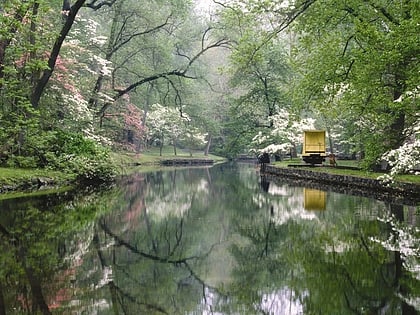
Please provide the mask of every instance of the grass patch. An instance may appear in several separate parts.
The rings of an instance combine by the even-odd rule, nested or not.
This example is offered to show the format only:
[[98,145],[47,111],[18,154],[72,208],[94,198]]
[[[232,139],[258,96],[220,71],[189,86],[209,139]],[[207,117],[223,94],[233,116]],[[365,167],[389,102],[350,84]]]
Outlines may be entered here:
[[330,167],[306,167],[302,169],[307,169],[312,171],[321,172],[340,175],[354,176],[359,177],[375,179],[381,175],[383,175],[383,173],[379,173],[371,172],[364,170],[339,169]]
[[38,178],[47,178],[62,182],[68,180],[72,179],[71,175],[57,171],[51,171],[39,169],[32,169],[10,168],[0,168],[0,185],[14,185],[23,182],[32,180]]
[[177,153],[175,156],[174,152],[173,147],[169,146],[165,146],[162,151],[162,156],[160,156],[160,151],[158,147],[152,147],[145,151],[140,154],[140,161],[158,160],[175,159],[180,158],[203,159],[224,160],[224,158],[210,154],[207,156],[205,156],[202,150],[198,151],[194,151],[190,152],[189,150],[177,149]]
[[[203,151],[195,151],[191,156],[189,151],[177,149],[177,155],[174,155],[173,148],[169,146],[164,146],[161,157],[159,148],[153,147],[146,151],[138,154],[127,152],[114,152],[110,154],[118,170],[121,175],[129,173],[133,171],[139,171],[156,169],[156,167],[160,167],[160,161],[170,159],[178,159],[182,158],[189,159],[210,159],[215,161],[215,163],[225,161],[225,159],[221,157],[213,155],[204,156]],[[47,178],[58,184],[62,184],[74,180],[75,176],[64,172],[39,169],[7,168],[0,168],[0,187],[6,187],[6,186],[18,188],[26,183],[30,183],[39,178]]]
[[222,157],[210,154],[207,156],[204,155],[203,151],[193,151],[192,156],[188,150],[177,149],[177,155],[174,154],[173,147],[165,146],[162,151],[162,155],[160,155],[160,151],[158,147],[153,147],[143,152],[137,154],[129,152],[122,152],[112,153],[112,157],[116,162],[116,164],[124,166],[125,168],[128,166],[135,166],[140,165],[140,167],[145,166],[160,165],[160,162],[164,160],[177,159],[205,159],[214,160],[215,163],[225,161],[226,159]]
[[9,192],[1,194],[0,195],[0,200],[17,199],[17,198],[28,197],[38,197],[48,195],[55,193],[60,193],[68,191],[74,188],[73,186],[62,186],[60,187],[48,189],[42,189],[31,192],[23,191],[13,192]]
[[397,175],[396,177],[396,181],[402,182],[413,183],[420,185],[420,176],[418,175]]
[[[290,164],[300,164],[304,165],[307,164],[303,162],[301,158],[294,158],[292,159],[287,159],[280,161],[273,162],[272,164],[280,166],[286,166]],[[360,167],[360,165],[359,161],[355,160],[337,160],[337,165],[342,166]],[[324,162],[324,165],[329,165],[327,160],[327,162]]]
[[[365,178],[376,179],[384,173],[378,172],[374,172],[363,170],[359,170],[343,169],[328,167],[312,167],[308,166],[306,167],[301,167],[298,169],[304,169],[318,172],[322,172],[340,175],[360,177]],[[409,183],[420,184],[420,175],[415,175],[404,174],[402,175],[397,175],[395,178],[396,181]],[[271,163],[276,166],[282,167],[286,167],[290,164],[304,164],[301,159],[297,158],[298,159],[290,159]],[[360,167],[360,163],[355,160],[338,160],[337,162],[339,166]],[[324,163],[325,166],[328,166],[328,163]]]

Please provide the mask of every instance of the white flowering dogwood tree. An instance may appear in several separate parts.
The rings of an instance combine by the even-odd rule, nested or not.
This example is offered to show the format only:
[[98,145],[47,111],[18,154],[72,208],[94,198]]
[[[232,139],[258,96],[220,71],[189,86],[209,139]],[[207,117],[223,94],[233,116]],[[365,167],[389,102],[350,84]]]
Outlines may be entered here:
[[389,174],[379,177],[386,181],[392,181],[394,176],[398,174],[411,173],[419,175],[420,173],[420,114],[419,114],[413,126],[405,130],[405,142],[399,147],[395,149],[387,151],[382,157],[383,160],[387,161],[391,169]]
[[160,155],[162,155],[162,149],[165,144],[172,144],[174,151],[174,155],[177,155],[177,146],[180,142],[188,144],[191,153],[191,148],[198,145],[204,145],[206,136],[196,127],[191,125],[191,118],[186,113],[182,113],[176,108],[166,107],[160,104],[152,104],[147,119],[147,131],[149,142],[159,146],[160,150]]
[[283,155],[287,153],[294,155],[296,152],[296,146],[302,143],[303,135],[304,130],[314,129],[315,119],[309,118],[305,118],[295,121],[288,111],[284,109],[279,109],[277,114],[275,114],[269,117],[272,127],[268,133],[259,132],[253,139],[251,152],[258,154],[267,153],[277,155]]

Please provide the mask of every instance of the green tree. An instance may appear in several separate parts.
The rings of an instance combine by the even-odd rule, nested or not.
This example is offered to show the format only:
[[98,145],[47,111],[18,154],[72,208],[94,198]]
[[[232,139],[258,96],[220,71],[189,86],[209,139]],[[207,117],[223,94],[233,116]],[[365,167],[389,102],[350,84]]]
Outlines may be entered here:
[[362,140],[360,150],[366,153],[366,165],[374,165],[379,157],[389,149],[395,149],[402,145],[406,137],[404,130],[413,127],[417,120],[418,104],[416,99],[419,65],[419,26],[417,22],[419,18],[419,5],[411,1],[389,2],[379,0],[366,2],[354,0],[352,1],[317,1],[307,9],[294,26],[294,31],[299,33],[299,44],[297,48],[297,70],[301,75],[295,88],[297,97],[312,108],[316,108],[327,116],[335,112],[347,113],[357,126],[355,136]]
[[[1,122],[0,137],[1,144],[0,151],[0,162],[11,166],[30,167],[44,167],[48,165],[53,155],[61,154],[63,150],[55,150],[59,142],[64,139],[62,130],[70,125],[63,126],[63,120],[59,116],[64,114],[69,117],[68,112],[75,114],[72,110],[83,105],[83,99],[79,89],[73,85],[74,79],[65,83],[59,71],[54,80],[50,80],[55,70],[66,71],[71,63],[60,56],[65,42],[83,6],[97,11],[105,6],[110,6],[116,1],[81,0],[73,2],[70,7],[68,1],[63,1],[63,7],[60,1],[11,1],[2,2],[2,15],[0,19],[1,28],[0,39],[0,89],[0,118]],[[60,109],[50,98],[61,94],[58,90],[67,90],[62,99],[71,94],[74,102],[68,102]],[[82,128],[76,129],[72,124],[72,132]],[[71,140],[71,136],[66,139]]]
[[[66,258],[80,251],[78,237],[84,235],[85,240],[89,239],[92,223],[96,215],[101,212],[100,207],[89,203],[94,199],[99,202],[101,195],[92,194],[88,197],[79,195],[73,192],[67,192],[41,196],[30,199],[25,198],[0,201],[1,208],[11,210],[4,212],[0,220],[0,260],[2,267],[0,275],[0,314],[19,314],[26,313],[50,315],[59,300],[71,292],[70,282],[74,276],[75,267]],[[47,204],[49,209],[45,210]]]
[[[405,160],[400,153],[406,148],[414,148],[413,152],[417,152],[418,142],[418,104],[419,40],[418,33],[419,5],[411,1],[390,2],[381,0],[369,1],[354,0],[350,1],[330,1],[300,0],[287,2],[283,1],[258,1],[239,0],[221,2],[224,13],[237,36],[238,47],[243,47],[237,60],[250,69],[260,61],[261,52],[276,41],[282,40],[289,43],[291,62],[293,75],[286,88],[292,98],[291,105],[306,116],[323,117],[324,122],[335,122],[346,127],[346,138],[341,140],[358,145],[358,149],[365,157],[365,166],[373,166],[383,154],[391,149],[396,149],[403,145],[402,150],[393,152],[390,159],[394,165],[399,164],[395,159]],[[246,131],[236,128],[235,133],[246,135]],[[413,164],[418,155],[414,154],[410,157]],[[339,120],[351,120],[353,126]],[[252,31],[258,30],[256,36]],[[252,120],[248,125],[253,126]]]
[[174,155],[177,155],[177,146],[184,144],[190,151],[191,156],[192,154],[192,149],[198,146],[204,145],[204,139],[205,137],[193,123],[187,113],[182,112],[178,109],[170,107],[165,107],[159,104],[153,104],[150,111],[147,125],[149,130],[148,137],[150,142],[159,145],[161,156],[163,147],[166,143],[173,145]]
[[[216,35],[202,20],[195,16],[190,1],[176,1],[167,3],[144,1],[125,1],[119,5],[113,6],[113,10],[100,18],[105,21],[111,14],[111,23],[104,23],[108,30],[107,43],[101,53],[105,59],[112,63],[113,68],[111,77],[105,78],[100,74],[93,90],[93,95],[89,102],[91,106],[97,108],[101,125],[107,112],[113,110],[112,106],[124,96],[130,93],[130,100],[144,111],[143,124],[147,121],[149,106],[154,103],[173,104],[178,107],[185,106],[188,93],[188,81],[201,79],[203,75],[200,71],[200,59],[213,49],[225,46],[228,42],[225,38]],[[104,93],[108,98],[100,98]]]
[[226,150],[230,156],[234,156],[239,153],[246,153],[249,149],[249,144],[254,136],[260,132],[267,135],[273,127],[270,117],[278,113],[280,109],[290,108],[290,103],[286,88],[290,77],[289,57],[284,38],[268,37],[270,29],[257,14],[251,14],[239,4],[226,5],[220,14],[220,23],[234,44],[231,49],[230,64],[228,69],[230,76],[230,83],[233,93],[229,100],[229,111],[225,122]]

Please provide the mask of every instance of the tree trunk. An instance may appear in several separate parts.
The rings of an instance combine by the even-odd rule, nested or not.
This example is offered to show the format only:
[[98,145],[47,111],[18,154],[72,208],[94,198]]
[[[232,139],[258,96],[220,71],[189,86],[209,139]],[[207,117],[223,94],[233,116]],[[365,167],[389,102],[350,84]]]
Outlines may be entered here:
[[[397,149],[403,144],[404,140],[405,119],[406,119],[405,113],[404,109],[389,109],[388,113],[392,118],[391,124],[389,126],[387,131],[388,137],[386,137],[388,146],[388,149]],[[392,76],[392,80],[388,83],[393,86],[393,101],[396,102],[401,98],[405,89],[404,83],[406,79],[404,75],[400,73],[396,73]],[[399,65],[402,69],[406,68],[406,65]]]
[[212,138],[211,134],[209,134],[207,143],[205,148],[204,155],[207,156],[208,156],[210,147],[211,146]]
[[30,266],[29,268],[25,268],[26,275],[28,278],[32,293],[34,300],[41,311],[43,315],[50,315],[52,314],[46,302],[44,297],[39,279],[35,275],[33,270]]
[[49,56],[48,63],[48,69],[44,70],[40,78],[35,86],[31,96],[31,103],[34,108],[38,108],[41,97],[54,70],[57,59],[62,46],[73,24],[78,12],[85,2],[87,0],[77,0],[71,8],[68,15],[66,20],[54,44]]
[[[33,5],[32,12],[32,16],[30,30],[30,36],[29,40],[32,47],[34,47],[36,43],[36,36],[35,36],[37,29],[37,25],[36,18],[38,14],[39,6],[39,2],[35,2]],[[39,77],[39,71],[34,71],[31,75],[31,82],[33,85],[36,81],[36,78]],[[30,59],[32,60],[36,58],[36,56],[35,51],[32,50],[30,54]]]
[[2,284],[0,282],[0,315],[6,315],[6,309],[4,299]]
[[390,126],[390,133],[389,137],[390,145],[390,149],[396,149],[400,147],[403,144],[404,140],[405,117],[405,114],[402,112],[397,112],[394,117],[395,117]]
[[334,154],[332,153],[334,153],[333,142],[331,135],[331,128],[327,126],[326,128],[328,136],[328,140],[330,151],[330,153]]
[[95,84],[94,88],[92,92],[92,95],[89,100],[88,103],[89,108],[94,109],[98,108],[97,107],[98,99],[98,94],[101,90],[102,88],[103,74],[99,75]]
[[293,143],[291,148],[290,149],[290,159],[295,158],[297,158],[297,150],[296,145],[297,144]]
[[45,299],[42,291],[41,282],[35,271],[32,267],[27,265],[26,252],[26,248],[22,246],[16,249],[18,259],[22,266],[24,270],[30,286],[33,299],[33,308],[38,307],[43,315],[51,315],[51,311],[50,311]]
[[[88,106],[91,108],[96,109],[98,104],[98,94],[101,92],[104,78],[104,74],[99,74],[92,92],[92,96],[90,98],[88,102]],[[105,60],[110,61],[113,55],[114,51],[114,45],[116,33],[116,28],[117,18],[115,15],[112,21],[111,30],[110,36],[108,40],[108,44],[106,50]]]
[[[143,115],[142,119],[141,124],[143,130],[146,130],[147,117],[150,105],[150,101],[152,93],[153,88],[154,86],[153,82],[149,84],[147,88],[146,99],[145,104],[143,110]],[[145,150],[146,150],[148,146],[147,137],[142,137],[140,151]]]

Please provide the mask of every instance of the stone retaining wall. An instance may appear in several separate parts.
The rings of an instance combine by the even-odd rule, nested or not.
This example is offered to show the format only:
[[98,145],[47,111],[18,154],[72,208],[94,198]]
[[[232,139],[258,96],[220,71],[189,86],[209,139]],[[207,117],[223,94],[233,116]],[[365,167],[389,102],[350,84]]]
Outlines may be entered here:
[[196,165],[209,165],[214,164],[214,160],[210,159],[184,159],[180,158],[178,159],[174,159],[162,160],[160,163],[161,165],[168,166],[168,165],[175,166]]
[[420,185],[399,182],[388,186],[384,184],[380,181],[375,179],[356,177],[356,176],[332,174],[328,173],[295,168],[278,167],[271,165],[265,165],[265,169],[262,175],[268,175],[272,178],[287,179],[292,179],[302,184],[320,184],[327,185],[330,190],[366,196],[371,196],[375,198],[390,201],[397,200],[402,201],[406,201],[410,204],[416,204],[420,203]]

